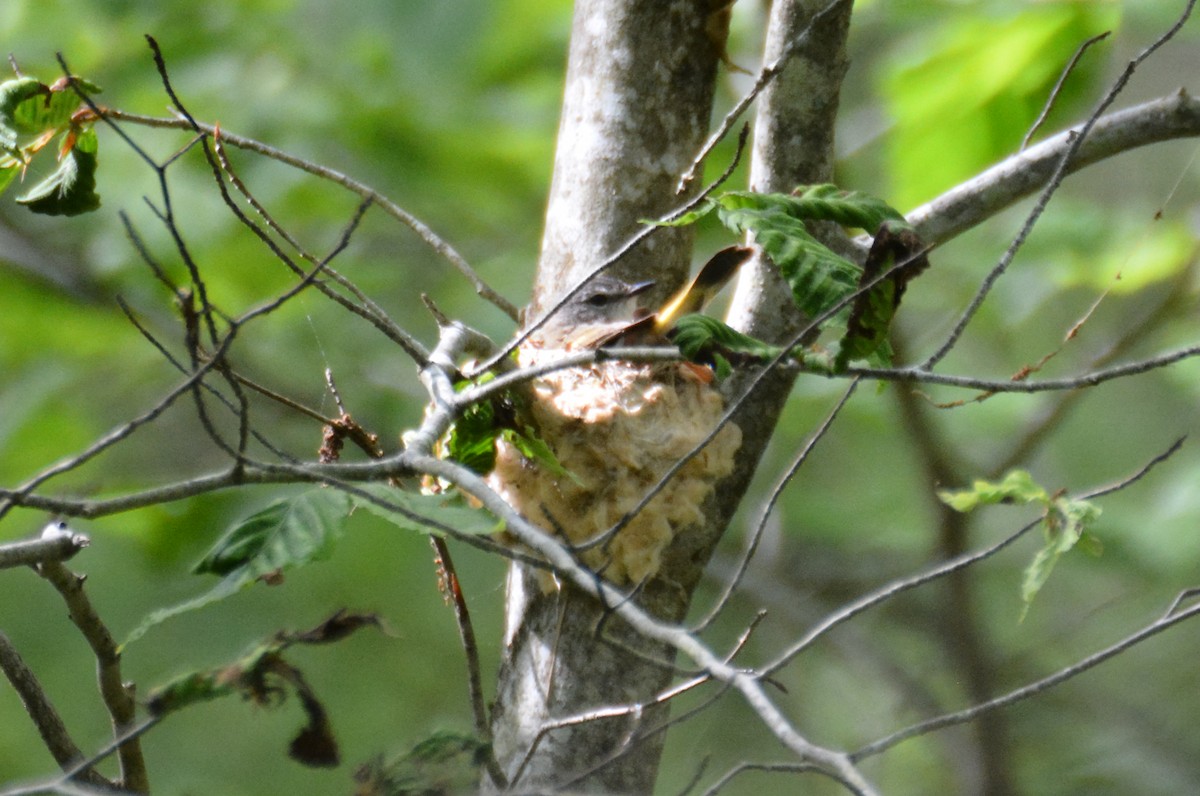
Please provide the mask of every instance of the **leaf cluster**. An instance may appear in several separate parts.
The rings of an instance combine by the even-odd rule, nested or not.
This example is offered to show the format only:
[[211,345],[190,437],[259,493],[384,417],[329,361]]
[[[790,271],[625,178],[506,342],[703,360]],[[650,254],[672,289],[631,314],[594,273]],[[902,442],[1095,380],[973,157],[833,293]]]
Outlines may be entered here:
[[970,489],[938,491],[938,498],[956,511],[969,512],[982,505],[1005,504],[1037,505],[1043,508],[1044,543],[1025,570],[1021,588],[1022,606],[1021,619],[1025,617],[1035,597],[1047,581],[1060,557],[1078,545],[1097,554],[1103,549],[1100,541],[1088,531],[1102,513],[1099,507],[1085,500],[1071,498],[1061,493],[1051,493],[1035,482],[1028,471],[1012,470],[999,482],[976,480]]
[[[820,329],[839,328],[842,334],[832,355],[805,358],[805,365],[841,373],[854,361],[890,362],[891,353],[886,336],[907,283],[928,267],[923,244],[898,211],[879,198],[863,192],[843,190],[829,183],[798,187],[790,194],[768,194],[734,190],[709,199],[695,210],[667,223],[675,226],[692,224],[713,212],[725,227],[738,235],[749,234],[777,269],[790,289],[795,306]],[[780,350],[712,321],[699,322],[681,319],[674,339],[688,358],[713,362],[720,372],[728,368],[730,357],[764,358],[777,355]],[[863,266],[835,253],[814,234],[810,225],[820,222],[833,223],[849,229],[861,229],[874,236],[874,243]]]
[[33,158],[57,138],[57,169],[15,201],[38,214],[72,216],[96,210],[101,206],[95,180],[98,144],[92,125],[94,114],[83,105],[81,92],[98,93],[99,86],[77,77],[65,77],[48,86],[32,77],[24,76],[0,83],[0,191],[5,190],[19,174],[23,178]]

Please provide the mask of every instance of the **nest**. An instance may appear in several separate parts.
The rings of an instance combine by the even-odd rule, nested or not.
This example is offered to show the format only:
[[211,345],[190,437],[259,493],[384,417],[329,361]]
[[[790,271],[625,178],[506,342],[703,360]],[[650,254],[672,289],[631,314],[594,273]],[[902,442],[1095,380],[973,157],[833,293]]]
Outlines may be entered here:
[[[724,411],[724,401],[706,378],[689,365],[632,363],[613,361],[556,371],[531,381],[528,393],[530,419],[569,475],[555,475],[502,440],[490,483],[518,512],[551,533],[563,533],[573,544],[598,537],[634,508],[673,465],[699,445],[716,426]],[[581,553],[581,561],[613,583],[640,582],[656,574],[661,564],[662,552],[681,529],[704,522],[702,507],[719,479],[731,473],[741,440],[741,430],[730,422],[610,541]],[[521,365],[527,366],[560,356],[562,352],[527,348],[521,352]]]

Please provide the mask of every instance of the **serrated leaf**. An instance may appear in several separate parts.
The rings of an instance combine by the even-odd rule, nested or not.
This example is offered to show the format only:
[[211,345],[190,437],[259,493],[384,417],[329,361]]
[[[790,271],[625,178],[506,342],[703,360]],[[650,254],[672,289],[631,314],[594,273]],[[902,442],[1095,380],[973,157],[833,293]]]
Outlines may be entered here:
[[19,135],[23,132],[19,127],[15,117],[18,107],[33,97],[46,96],[50,89],[33,77],[22,77],[0,83],[0,148],[15,155]]
[[457,496],[422,494],[405,491],[387,484],[357,484],[356,489],[371,494],[379,502],[352,495],[354,505],[370,512],[404,529],[424,534],[443,534],[442,530],[433,525],[422,523],[419,518],[425,518],[443,527],[450,528],[462,533],[476,535],[485,535],[501,531],[504,525],[482,509],[470,508]]
[[95,131],[84,131],[79,133],[74,144],[62,157],[57,170],[16,201],[38,214],[72,216],[96,210],[100,205],[100,198],[96,191],[95,174],[97,163]]
[[906,223],[903,215],[879,198],[863,192],[843,190],[830,183],[797,187],[791,196],[793,209],[791,214],[802,219],[834,222],[848,228],[860,228],[873,235],[886,220]]
[[150,629],[173,617],[202,608],[229,597],[261,578],[271,578],[281,571],[308,563],[328,555],[341,532],[351,504],[346,494],[330,489],[314,489],[291,498],[278,501],[234,525],[202,560],[194,566],[193,572],[223,575],[222,579],[209,590],[187,601],[151,612],[128,635],[121,645],[122,649],[140,638]]
[[1028,471],[1020,470],[1012,470],[999,482],[990,482],[977,479],[969,490],[938,490],[937,497],[952,508],[960,512],[969,512],[979,506],[1005,502],[1022,503],[1036,502],[1049,503],[1049,496],[1045,489],[1036,483]]
[[720,218],[727,227],[737,233],[753,232],[756,242],[778,268],[791,289],[795,303],[808,317],[817,317],[853,292],[861,270],[858,266],[832,252],[809,233],[802,219],[789,214],[785,209],[790,206],[790,197],[775,194],[763,199],[762,195],[754,194],[727,195],[721,197]]
[[308,491],[294,497],[277,501],[236,524],[192,570],[197,574],[207,573],[220,575],[239,574],[247,583],[256,578],[327,556],[341,533],[350,508],[350,500],[344,493],[331,489],[322,488]]
[[[1075,547],[1086,536],[1087,527],[1097,520],[1101,512],[1100,508],[1086,501],[1063,498],[1056,498],[1045,524],[1046,541],[1024,573],[1021,594],[1023,604],[1020,619],[1024,619],[1035,597],[1045,584],[1061,556]],[[1084,546],[1095,551],[1096,539]]]
[[692,361],[710,363],[717,357],[723,357],[727,366],[729,357],[768,360],[778,355],[782,349],[742,333],[714,318],[696,313],[679,318],[670,336],[672,341],[686,358]]
[[[17,105],[12,113],[13,124],[20,133],[37,135],[47,130],[63,128],[68,125],[72,115],[82,105],[82,100],[66,79],[60,79],[46,89],[46,93],[28,98]],[[75,78],[81,89],[91,94],[99,93],[101,88],[81,78]]]

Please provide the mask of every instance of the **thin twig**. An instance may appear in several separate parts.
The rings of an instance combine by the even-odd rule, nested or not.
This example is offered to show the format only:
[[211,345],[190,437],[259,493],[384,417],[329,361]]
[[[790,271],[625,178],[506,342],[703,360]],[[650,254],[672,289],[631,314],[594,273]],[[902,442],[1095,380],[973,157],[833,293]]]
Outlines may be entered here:
[[1064,68],[1046,100],[1040,113],[1023,138],[1018,151],[1024,151],[1038,130],[1046,120],[1061,92],[1069,76],[1074,70],[1085,51],[1095,44],[1106,39],[1111,35],[1111,31],[1106,31],[1084,41],[1076,50],[1074,54]]
[[918,723],[889,735],[861,748],[850,755],[851,759],[856,762],[881,753],[905,740],[943,728],[972,721],[982,713],[1010,705],[1036,695],[1085,672],[1147,639],[1181,622],[1200,614],[1200,603],[1181,611],[1167,614],[1120,641],[1073,664],[1047,677],[975,706]]
[[1149,46],[1130,61],[1069,144],[1059,161],[1048,183],[1042,191],[1011,244],[982,282],[980,287],[946,339],[921,365],[922,370],[930,370],[952,350],[1000,277],[1005,273],[1067,174],[1069,165],[1106,109],[1112,104],[1140,65],[1179,31],[1192,13],[1196,0],[1188,0],[1186,7],[1175,23]]
[[[96,659],[100,694],[111,719],[114,737],[122,737],[136,724],[136,709],[131,690],[122,680],[119,654],[116,643],[104,622],[95,610],[83,588],[84,577],[74,574],[59,562],[46,561],[39,565],[38,571],[60,594],[68,606],[70,618],[86,640]],[[120,765],[122,787],[137,793],[147,793],[149,789],[148,775],[139,740],[134,737],[118,747],[117,754]]]
[[815,25],[846,0],[834,0],[813,15],[784,52],[770,64],[762,68],[753,86],[734,106],[725,116],[717,129],[707,140],[693,159],[691,165],[681,176],[676,188],[676,194],[682,194],[696,178],[704,161],[721,141],[726,137],[733,126],[768,85],[782,73],[788,62],[808,41],[808,36]]
[[[368,185],[330,168],[316,164],[263,143],[222,129],[220,134],[223,140],[233,146],[262,155],[322,179],[335,183],[365,199],[369,198],[387,213],[415,232],[422,241],[448,262],[471,283],[477,294],[498,308],[513,320],[517,320],[517,307],[491,288],[450,244],[438,236],[431,228],[383,194]],[[98,115],[103,118],[122,121],[153,128],[193,129],[192,124],[184,119],[148,116],[126,112],[116,108],[97,108]],[[196,121],[195,126],[206,135],[211,136],[216,132],[216,126]]]
[[474,720],[476,735],[487,744],[488,749],[485,764],[489,775],[496,784],[503,788],[507,786],[507,780],[491,747],[491,730],[487,706],[483,689],[478,647],[468,606],[446,540],[434,533],[428,536],[435,552],[438,571],[440,575],[443,593],[453,609],[467,666],[468,680],[468,694]]
[[760,512],[759,517],[750,536],[750,541],[742,555],[737,569],[720,596],[700,622],[693,626],[693,632],[700,633],[707,629],[725,607],[736,592],[757,550],[768,521],[783,491],[807,459],[818,442],[823,438],[855,391],[859,383],[859,379],[855,378],[819,427],[814,431],[785,473],[778,481]]
[[[73,741],[60,715],[51,702],[38,680],[5,634],[0,631],[0,668],[19,697],[42,739],[44,745],[64,771],[84,759],[83,753]],[[77,773],[82,782],[99,787],[113,787],[113,783],[89,766]]]

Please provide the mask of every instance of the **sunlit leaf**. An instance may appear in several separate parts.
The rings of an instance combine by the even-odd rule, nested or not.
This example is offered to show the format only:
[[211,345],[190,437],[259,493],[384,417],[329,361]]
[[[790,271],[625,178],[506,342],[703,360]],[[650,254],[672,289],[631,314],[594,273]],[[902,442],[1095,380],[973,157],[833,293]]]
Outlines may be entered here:
[[756,359],[764,362],[778,355],[781,349],[737,331],[715,318],[698,314],[685,315],[678,320],[671,334],[672,341],[687,359],[698,362],[710,362],[713,355],[722,355],[726,358]]
[[33,77],[21,77],[0,83],[0,148],[15,155],[20,134],[26,132],[20,128],[16,118],[17,108],[33,97],[46,96],[50,89]]
[[61,157],[58,168],[54,172],[16,201],[38,214],[72,216],[99,209],[100,198],[96,191],[95,174],[97,163],[95,131],[86,131],[79,134],[74,145]]
[[[1005,12],[975,15],[947,14],[942,22],[935,17],[921,40],[904,49],[884,79],[882,90],[894,125],[887,136],[888,166],[893,179],[889,195],[903,208],[925,201],[1017,149],[1026,130],[1032,125],[1062,70],[1081,42],[1115,26],[1121,14],[1117,3],[1060,2],[1052,3],[1012,4]],[[1058,127],[1088,94],[1091,80],[1101,75],[1107,51],[1101,44],[1080,61],[1056,99],[1050,130]]]
[[[47,93],[32,97],[18,104],[12,113],[13,123],[17,130],[22,133],[35,135],[51,129],[60,129],[68,125],[72,115],[82,104],[82,100],[66,80],[62,79],[47,88]],[[90,94],[100,93],[100,88],[94,84],[81,78],[75,78],[80,88]]]
[[1048,502],[1049,496],[1045,489],[1035,482],[1029,472],[1024,470],[1012,470],[999,482],[990,482],[982,480],[976,480],[970,489],[958,490],[941,490],[937,492],[937,497],[956,511],[969,512],[981,505],[1004,503],[1026,504],[1032,502]]

